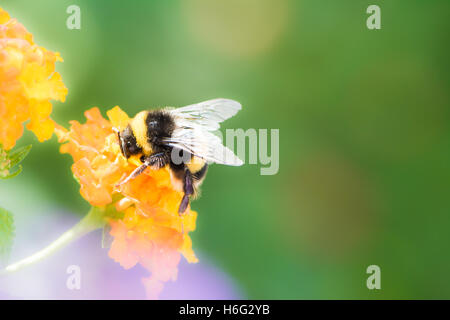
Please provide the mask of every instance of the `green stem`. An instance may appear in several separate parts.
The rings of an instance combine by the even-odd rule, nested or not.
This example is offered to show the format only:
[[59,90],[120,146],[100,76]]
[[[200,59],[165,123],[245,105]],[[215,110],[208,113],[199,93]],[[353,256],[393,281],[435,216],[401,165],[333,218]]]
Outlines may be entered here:
[[17,271],[25,267],[29,266],[46,258],[63,248],[72,242],[87,234],[104,226],[105,225],[104,210],[96,207],[92,207],[88,214],[73,227],[61,235],[59,238],[43,249],[24,259],[10,265],[0,271],[0,275],[6,275]]

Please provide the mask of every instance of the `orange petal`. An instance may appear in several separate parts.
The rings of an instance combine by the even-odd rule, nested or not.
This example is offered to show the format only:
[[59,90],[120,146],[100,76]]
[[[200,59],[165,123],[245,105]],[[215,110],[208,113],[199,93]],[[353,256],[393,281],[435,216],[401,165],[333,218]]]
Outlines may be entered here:
[[118,128],[119,130],[123,130],[128,124],[130,120],[127,114],[122,110],[121,110],[119,106],[115,106],[115,107],[108,111],[107,115],[111,122],[112,126]]

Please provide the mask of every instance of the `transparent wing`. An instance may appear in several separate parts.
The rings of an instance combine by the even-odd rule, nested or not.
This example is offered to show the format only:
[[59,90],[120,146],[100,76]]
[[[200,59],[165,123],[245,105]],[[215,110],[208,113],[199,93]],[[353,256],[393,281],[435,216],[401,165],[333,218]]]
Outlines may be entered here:
[[173,115],[178,118],[179,125],[183,127],[191,124],[195,124],[202,127],[204,130],[211,131],[217,130],[221,127],[219,123],[233,116],[242,108],[240,103],[236,101],[228,99],[218,98],[220,99],[214,99],[183,107],[170,110]]
[[212,133],[220,128],[220,122],[221,122],[235,115],[242,108],[240,103],[233,100],[227,99],[219,98],[179,108],[167,110],[175,117],[176,127],[170,138],[164,140],[167,145],[187,151],[198,157],[202,158],[209,162],[235,166],[239,166],[244,163],[229,149],[223,145],[221,139]]
[[209,162],[233,166],[239,166],[243,164],[242,160],[237,157],[231,150],[223,145],[221,139],[217,136],[210,132],[201,128],[196,125],[186,128],[179,128],[174,131],[171,138],[166,139],[165,142],[170,146],[190,152],[192,154]]

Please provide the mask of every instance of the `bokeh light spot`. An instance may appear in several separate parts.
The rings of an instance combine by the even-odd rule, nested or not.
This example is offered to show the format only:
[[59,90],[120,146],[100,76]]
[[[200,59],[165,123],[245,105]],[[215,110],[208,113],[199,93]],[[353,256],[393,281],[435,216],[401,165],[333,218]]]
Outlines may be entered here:
[[251,57],[265,52],[272,48],[282,33],[285,29],[288,18],[289,4],[289,0],[255,0],[241,1],[237,0],[223,1],[195,0],[182,2],[183,6],[182,11],[186,20],[187,27],[192,33],[197,38],[205,45],[214,49],[225,55],[232,57]]
[[302,163],[291,176],[286,185],[287,207],[279,213],[285,217],[280,217],[281,225],[284,235],[295,250],[308,253],[316,256],[337,259],[342,258],[358,251],[359,247],[369,241],[377,225],[379,212],[376,206],[375,188],[361,169],[344,157],[329,151],[322,151],[311,156]]

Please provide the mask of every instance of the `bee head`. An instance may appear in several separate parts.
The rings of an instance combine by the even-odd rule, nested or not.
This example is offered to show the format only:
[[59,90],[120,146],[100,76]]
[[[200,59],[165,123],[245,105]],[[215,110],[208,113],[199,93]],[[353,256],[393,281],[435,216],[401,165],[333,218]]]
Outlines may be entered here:
[[130,126],[127,126],[125,129],[120,132],[118,132],[119,143],[122,154],[127,158],[128,158],[132,155],[134,155],[138,154],[142,152],[142,148],[138,146],[136,139]]

